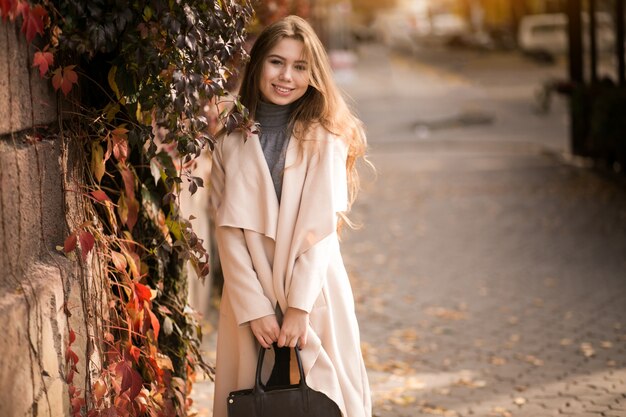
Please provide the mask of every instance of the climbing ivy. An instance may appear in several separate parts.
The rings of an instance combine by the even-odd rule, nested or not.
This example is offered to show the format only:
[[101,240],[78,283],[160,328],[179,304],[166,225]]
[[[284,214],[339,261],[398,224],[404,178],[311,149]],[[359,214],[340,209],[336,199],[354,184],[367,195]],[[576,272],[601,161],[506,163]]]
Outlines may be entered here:
[[[245,27],[253,12],[247,0],[154,0],[150,1],[92,0],[86,2],[75,0],[0,0],[0,17],[19,22],[27,41],[35,46],[31,62],[42,78],[47,78],[63,96],[58,134],[73,139],[84,152],[87,175],[80,191],[92,204],[94,216],[69,232],[62,251],[82,262],[90,260],[106,272],[110,285],[105,331],[94,342],[103,354],[102,363],[86,392],[73,383],[79,359],[73,348],[75,333],[70,331],[66,353],[67,368],[65,378],[70,386],[71,413],[75,416],[184,416],[187,409],[188,375],[197,365],[209,370],[198,353],[200,331],[188,307],[184,265],[188,260],[202,278],[208,274],[208,256],[189,221],[180,212],[178,197],[182,186],[188,187],[192,194],[204,183],[191,173],[201,151],[214,142],[212,134],[221,125],[230,131],[248,120],[246,110],[225,90],[234,65],[244,59]],[[235,111],[221,111],[229,101]]]

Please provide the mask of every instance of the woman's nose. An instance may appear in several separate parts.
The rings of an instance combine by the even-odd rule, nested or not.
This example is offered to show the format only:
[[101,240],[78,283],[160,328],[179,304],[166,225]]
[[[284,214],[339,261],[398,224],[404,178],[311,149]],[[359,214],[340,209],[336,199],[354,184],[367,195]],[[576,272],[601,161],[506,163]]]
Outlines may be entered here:
[[286,80],[291,80],[291,70],[290,66],[287,65],[283,67],[283,69],[280,74],[281,79]]

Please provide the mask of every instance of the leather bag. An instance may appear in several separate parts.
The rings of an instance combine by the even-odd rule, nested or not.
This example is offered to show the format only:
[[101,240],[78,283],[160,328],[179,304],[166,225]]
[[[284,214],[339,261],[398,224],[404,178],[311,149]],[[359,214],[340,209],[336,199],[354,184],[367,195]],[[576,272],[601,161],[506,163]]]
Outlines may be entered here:
[[300,377],[299,384],[270,387],[263,385],[261,381],[261,374],[265,352],[265,348],[260,348],[256,371],[255,386],[251,389],[240,390],[231,392],[227,399],[228,417],[341,417],[341,413],[337,404],[324,394],[307,386],[299,351],[296,347],[295,351]]

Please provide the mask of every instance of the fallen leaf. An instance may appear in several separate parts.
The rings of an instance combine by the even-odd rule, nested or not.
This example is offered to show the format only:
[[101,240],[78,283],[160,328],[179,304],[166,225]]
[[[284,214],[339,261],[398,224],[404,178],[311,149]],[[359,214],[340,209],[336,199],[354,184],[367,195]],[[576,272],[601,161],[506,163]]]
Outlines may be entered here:
[[519,406],[523,405],[528,401],[523,397],[517,397],[513,400],[514,404],[515,404]]
[[506,417],[512,417],[512,413],[510,411],[503,407],[494,407],[491,412],[489,416]]
[[394,404],[402,406],[407,406],[412,404],[416,402],[416,398],[413,396],[405,395],[401,395],[403,396],[393,397],[391,400]]
[[490,359],[490,363],[493,365],[500,366],[504,365],[508,362],[507,361],[505,358],[494,356],[492,356]]
[[580,349],[581,351],[585,357],[589,358],[594,356],[595,355],[595,351],[591,343],[585,342],[580,344]]
[[464,320],[467,318],[465,312],[458,310],[451,309],[447,309],[442,307],[431,307],[426,309],[427,314],[441,319],[453,321]]

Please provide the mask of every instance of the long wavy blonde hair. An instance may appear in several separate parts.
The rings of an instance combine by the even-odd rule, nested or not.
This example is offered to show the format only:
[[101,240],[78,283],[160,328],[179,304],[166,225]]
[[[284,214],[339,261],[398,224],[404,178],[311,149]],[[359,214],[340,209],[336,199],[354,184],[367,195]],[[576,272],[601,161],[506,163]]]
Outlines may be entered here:
[[260,79],[264,61],[271,50],[282,39],[289,38],[301,41],[304,45],[303,52],[305,60],[309,63],[308,67],[310,78],[309,87],[293,111],[290,124],[295,138],[302,144],[307,132],[315,124],[319,124],[332,133],[345,138],[349,146],[346,165],[350,207],[356,198],[359,188],[359,179],[356,167],[357,160],[365,155],[367,143],[362,123],[349,108],[344,99],[333,78],[327,54],[320,40],[310,25],[303,19],[297,16],[289,16],[266,27],[255,41],[250,53],[250,59],[245,68],[240,89],[240,101],[249,111],[254,120],[258,104],[261,99]]

